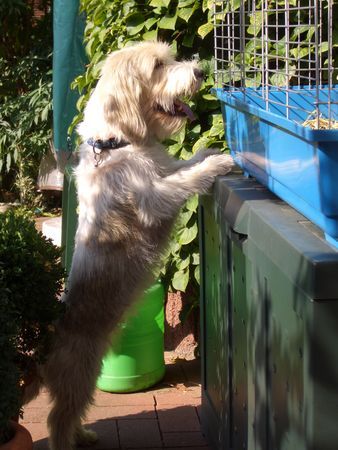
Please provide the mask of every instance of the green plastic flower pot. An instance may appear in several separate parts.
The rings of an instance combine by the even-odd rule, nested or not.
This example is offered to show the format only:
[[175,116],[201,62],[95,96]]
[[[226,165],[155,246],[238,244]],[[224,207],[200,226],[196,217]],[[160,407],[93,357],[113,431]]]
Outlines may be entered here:
[[119,329],[113,340],[110,348],[103,360],[101,374],[97,381],[97,387],[101,390],[111,392],[133,392],[145,389],[155,384],[163,378],[165,372],[164,355],[164,289],[161,283],[156,283],[146,291],[144,296],[137,305],[133,313],[124,322],[119,325]]

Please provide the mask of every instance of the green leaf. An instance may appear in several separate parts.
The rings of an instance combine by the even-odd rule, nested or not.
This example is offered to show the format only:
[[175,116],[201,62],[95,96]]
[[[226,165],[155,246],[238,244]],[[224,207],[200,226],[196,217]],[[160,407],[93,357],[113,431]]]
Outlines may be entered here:
[[192,216],[194,211],[188,210],[186,211],[181,211],[178,220],[177,228],[181,230],[182,233],[186,228],[188,223]]
[[179,257],[179,253],[181,248],[180,244],[177,242],[172,242],[172,244],[170,250],[173,255],[177,255],[177,257]]
[[152,17],[150,18],[146,21],[145,22],[145,26],[147,29],[148,30],[159,20],[156,18]]
[[166,15],[165,17],[164,15],[158,23],[158,28],[163,29],[175,30],[176,23],[177,19],[177,15],[172,16],[168,16]]
[[291,56],[292,56],[297,59],[301,59],[308,55],[311,51],[312,49],[307,46],[304,47],[296,48],[291,49],[290,52]]
[[203,0],[202,7],[202,11],[205,12],[207,10],[211,10],[213,7],[214,0]]
[[332,35],[332,40],[334,48],[335,47],[337,47],[338,43],[338,27],[334,27]]
[[193,3],[194,5],[196,0],[179,0],[178,3],[178,7],[181,8],[192,5]]
[[184,126],[179,132],[172,136],[172,140],[174,140],[181,144],[183,144],[184,140],[185,140],[186,130],[186,126]]
[[188,22],[194,11],[194,8],[183,8],[178,10],[178,16],[186,22]]
[[189,272],[188,270],[185,270],[181,271],[177,271],[174,275],[172,281],[172,286],[178,291],[186,292],[184,291],[186,290],[189,280]]
[[326,40],[325,42],[321,42],[319,45],[318,49],[319,53],[323,53],[328,51],[329,47],[328,49],[328,43]]
[[19,161],[18,160],[19,154],[18,147],[16,146],[13,153],[13,157],[15,162]]
[[174,53],[175,54],[177,54],[177,41],[175,40],[174,39],[170,45],[170,47]]
[[[241,5],[241,1],[243,0],[231,0],[228,2],[226,2],[226,12],[233,12],[239,9]],[[216,3],[219,5],[223,4],[222,3],[221,1]]]
[[190,255],[183,259],[179,259],[176,264],[177,269],[180,271],[182,271],[188,267],[190,263]]
[[197,210],[198,202],[198,195],[196,194],[188,199],[186,203],[186,207],[189,211],[194,212]]
[[128,17],[126,21],[128,34],[132,36],[137,34],[138,33],[145,27],[144,16],[144,15],[140,13],[135,13],[137,14],[132,14]]
[[192,263],[193,265],[197,265],[200,264],[200,254],[196,252],[192,254]]
[[222,135],[224,132],[224,126],[222,122],[220,123],[218,123],[212,126],[209,132],[209,136],[215,137],[216,136]]
[[250,34],[254,36],[257,36],[261,30],[262,29],[263,21],[263,16],[261,12],[262,11],[256,11],[250,15],[250,25],[247,29],[248,34]]
[[90,58],[93,55],[95,46],[97,45],[98,40],[96,36],[95,36],[89,40],[85,48],[86,52]]
[[49,110],[50,108],[49,109],[49,104],[47,104],[43,109],[41,113],[41,119],[42,121],[46,121],[48,117]]
[[187,31],[184,36],[182,43],[183,46],[191,48],[193,46],[195,35],[195,33],[192,33],[187,30]]
[[272,85],[277,86],[285,86],[290,79],[295,75],[296,71],[296,67],[294,66],[289,66],[288,70],[288,74],[287,75],[285,69],[281,70],[282,71],[277,72],[271,76],[271,81]]
[[200,26],[197,31],[198,33],[202,38],[203,40],[213,29],[213,24],[209,22]]
[[103,28],[99,33],[99,40],[101,43],[105,41],[106,37],[106,36],[109,31],[108,29]]
[[201,131],[201,125],[199,124],[196,125],[188,132],[191,133],[194,135],[198,134],[199,135]]
[[246,87],[256,88],[260,87],[261,83],[261,73],[257,73],[254,78],[251,78],[247,77],[245,81]]
[[209,142],[209,138],[206,136],[202,136],[201,138],[197,140],[193,146],[192,151],[194,155],[197,151],[202,149],[208,146]]
[[158,30],[156,29],[154,30],[153,30],[146,32],[142,35],[143,40],[148,40],[152,41],[157,40],[158,32]]
[[168,151],[170,155],[175,156],[182,148],[182,144],[178,143],[176,144],[171,145],[168,147]]
[[306,32],[309,32],[312,28],[314,33],[315,29],[313,26],[307,25],[300,25],[294,27],[291,35],[291,39],[295,39],[299,37],[302,34]]
[[206,94],[202,95],[202,97],[203,99],[211,101],[215,101],[215,96],[211,94]]
[[196,237],[198,232],[197,225],[195,222],[191,227],[187,228],[189,227],[186,228],[180,233],[178,242],[182,245],[186,245],[193,241]]
[[11,154],[9,153],[7,153],[6,160],[6,170],[8,173],[11,167]]
[[190,149],[185,149],[187,148],[183,147],[180,154],[180,158],[184,160],[188,160],[190,159],[192,155]]
[[150,6],[155,7],[163,7],[167,8],[169,5],[171,0],[151,0],[150,2]]
[[199,265],[195,268],[194,275],[194,276],[198,284],[200,284],[200,267]]

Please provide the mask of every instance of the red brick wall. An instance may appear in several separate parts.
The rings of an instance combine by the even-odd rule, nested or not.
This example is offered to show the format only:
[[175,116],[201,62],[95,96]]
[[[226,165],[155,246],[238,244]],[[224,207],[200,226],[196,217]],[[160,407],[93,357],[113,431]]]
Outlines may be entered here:
[[29,5],[30,4],[33,8],[33,12],[34,12],[33,16],[35,20],[39,20],[42,17],[48,12],[50,11],[51,7],[51,6],[50,2],[46,1],[38,0],[27,0]]

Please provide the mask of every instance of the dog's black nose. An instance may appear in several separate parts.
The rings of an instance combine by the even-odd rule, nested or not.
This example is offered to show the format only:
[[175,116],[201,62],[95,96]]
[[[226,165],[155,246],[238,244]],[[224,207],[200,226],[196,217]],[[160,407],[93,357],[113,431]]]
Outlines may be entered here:
[[194,76],[198,79],[202,79],[204,78],[204,74],[203,70],[199,69],[194,69]]

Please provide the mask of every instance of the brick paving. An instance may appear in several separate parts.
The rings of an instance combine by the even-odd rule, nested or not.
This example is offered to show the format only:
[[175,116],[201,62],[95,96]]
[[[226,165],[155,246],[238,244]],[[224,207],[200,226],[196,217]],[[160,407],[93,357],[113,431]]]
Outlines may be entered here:
[[[200,430],[200,421],[199,414],[201,397],[200,374],[199,360],[185,361],[171,359],[171,354],[166,353],[166,374],[162,382],[146,391],[130,394],[123,394],[107,393],[97,390],[95,397],[95,404],[89,410],[85,424],[99,434],[99,440],[95,446],[90,447],[94,450],[111,450],[115,449],[142,450],[149,449],[153,450],[164,449],[168,450],[185,449],[208,450],[209,448]],[[22,422],[32,435],[34,443],[34,450],[48,450],[48,445],[46,419],[50,407],[48,393],[44,390],[39,397],[25,407],[24,416]]]

